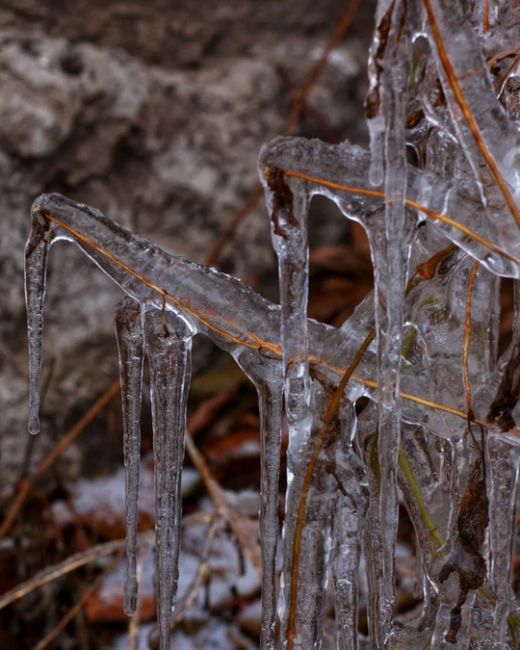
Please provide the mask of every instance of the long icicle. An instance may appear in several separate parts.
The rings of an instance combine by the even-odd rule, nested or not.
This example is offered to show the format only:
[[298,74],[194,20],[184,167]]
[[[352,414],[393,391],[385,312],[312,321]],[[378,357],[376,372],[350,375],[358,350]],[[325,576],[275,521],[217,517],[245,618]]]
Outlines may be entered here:
[[124,298],[119,305],[116,315],[116,333],[119,357],[124,444],[124,457],[126,492],[126,538],[127,570],[125,583],[124,606],[125,613],[130,616],[135,612],[137,603],[136,555],[138,512],[138,500],[141,432],[140,427],[143,369],[144,342],[140,304],[129,298]]
[[167,650],[170,646],[170,622],[177,588],[181,525],[181,476],[184,453],[184,443],[188,389],[191,375],[191,333],[183,320],[167,310],[152,308],[144,312],[145,345],[150,367],[150,386],[152,409],[155,470],[156,526],[156,558],[158,582],[158,618],[161,650]]
[[287,454],[287,474],[286,517],[284,523],[284,556],[281,585],[280,613],[282,638],[286,643],[287,650],[291,650],[300,643],[301,628],[297,629],[297,618],[304,613],[298,611],[299,540],[294,540],[294,520],[312,422],[310,411],[310,386],[308,356],[307,304],[308,292],[307,194],[300,182],[290,182],[280,170],[271,169],[265,179],[267,203],[271,214],[272,240],[278,259],[281,311],[281,326],[285,387],[285,401],[289,432],[289,442]]
[[489,509],[489,541],[491,554],[490,571],[490,585],[497,600],[493,630],[493,648],[505,647],[509,638],[508,615],[509,611],[518,611],[519,603],[513,592],[511,572],[515,531],[515,518],[520,462],[517,449],[501,434],[488,434],[488,465],[490,469],[488,479]]
[[388,645],[395,595],[394,572],[395,542],[398,518],[398,502],[396,482],[397,457],[400,437],[400,411],[399,398],[404,296],[411,241],[406,226],[405,199],[407,182],[404,135],[404,110],[406,99],[407,70],[404,62],[408,37],[401,27],[406,8],[405,4],[394,0],[388,10],[388,42],[382,56],[381,100],[385,126],[385,230],[383,239],[378,230],[370,233],[371,246],[374,263],[375,290],[374,294],[377,326],[377,370],[379,386],[378,423],[378,452],[380,475],[378,505],[377,528],[381,540],[380,575],[372,588],[379,591],[379,612],[372,608],[371,629],[376,648]]
[[280,381],[256,383],[259,399],[259,405],[261,429],[261,498],[260,531],[262,558],[262,614],[260,646],[261,650],[276,650],[276,553],[279,530],[278,515],[278,502],[280,459],[281,425],[283,393],[283,389]]
[[39,414],[40,402],[40,384],[42,357],[43,313],[46,284],[48,254],[56,233],[54,225],[34,212],[31,234],[25,249],[25,290],[28,330],[29,360],[29,379],[30,389],[28,429],[31,434],[39,434],[40,426]]
[[278,647],[277,642],[276,610],[277,598],[276,559],[279,531],[278,513],[283,393],[283,380],[282,365],[279,359],[266,355],[260,357],[248,350],[235,350],[233,357],[256,387],[258,395],[261,435],[261,506],[259,523],[262,560],[262,607],[260,641],[260,650],[274,650]]
[[[365,471],[358,457],[354,454],[351,443],[355,429],[354,418],[349,416],[341,422],[340,434],[335,444],[335,461],[336,475],[340,484],[334,510],[332,562],[335,596],[335,613],[337,629],[337,650],[358,650],[358,593],[361,546],[368,504],[368,492],[365,480]],[[349,411],[354,409],[351,404]]]

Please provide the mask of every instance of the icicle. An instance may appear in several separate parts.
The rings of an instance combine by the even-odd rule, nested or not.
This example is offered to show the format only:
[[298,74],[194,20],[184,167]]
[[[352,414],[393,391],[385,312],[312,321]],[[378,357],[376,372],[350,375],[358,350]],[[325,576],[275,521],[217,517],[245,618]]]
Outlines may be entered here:
[[146,351],[149,360],[154,443],[156,506],[156,554],[158,585],[158,617],[161,650],[167,650],[170,646],[170,622],[177,588],[182,500],[181,495],[181,477],[184,449],[187,399],[191,370],[191,331],[182,319],[168,311],[152,308],[144,311],[144,326]]
[[260,534],[262,558],[262,613],[260,646],[261,650],[273,650],[277,649],[276,636],[276,603],[277,595],[276,564],[277,544],[279,533],[278,508],[279,502],[279,486],[283,392],[283,374],[280,360],[264,352],[260,357],[254,352],[235,349],[234,358],[255,385],[258,395],[261,432],[261,493]]
[[337,496],[334,512],[332,567],[335,592],[335,603],[337,630],[337,646],[339,650],[358,650],[358,588],[361,545],[368,503],[368,496],[365,480],[365,473],[358,458],[353,453],[350,442],[352,423],[350,418],[342,426],[342,430],[336,445],[336,475],[340,485]]
[[[265,172],[266,196],[271,215],[272,240],[278,259],[281,306],[281,334],[283,353],[286,410],[289,428],[289,442],[287,454],[287,475],[286,518],[284,526],[284,564],[282,572],[280,610],[282,637],[286,641],[288,650],[292,650],[306,635],[301,629],[296,630],[296,622],[301,614],[296,600],[301,592],[314,589],[303,581],[295,587],[294,576],[300,576],[298,553],[300,541],[294,542],[294,517],[301,488],[312,421],[309,410],[310,396],[308,357],[307,301],[308,295],[307,194],[302,184],[285,178],[283,171],[269,168]],[[292,593],[296,587],[298,595]]]
[[46,281],[48,253],[55,237],[55,229],[52,223],[45,219],[36,208],[32,210],[32,230],[25,249],[25,289],[28,329],[29,359],[29,376],[30,392],[28,429],[31,434],[39,434],[40,426],[39,415],[40,397],[39,393],[41,369],[41,358],[43,327],[43,315]]
[[377,636],[373,641],[377,647],[385,647],[390,629],[395,595],[394,572],[395,541],[398,518],[398,504],[396,484],[397,457],[400,437],[400,377],[404,294],[411,248],[412,230],[406,222],[405,203],[407,180],[404,133],[404,110],[406,103],[407,77],[407,35],[402,29],[401,19],[406,9],[400,2],[392,2],[385,15],[387,40],[382,58],[381,107],[385,122],[385,206],[384,231],[375,223],[369,231],[374,267],[375,290],[374,294],[377,330],[377,373],[379,388],[378,452],[380,477],[378,523],[381,535],[381,564],[377,587],[380,606]]
[[269,170],[267,174],[267,199],[271,207],[272,241],[278,257],[281,304],[281,335],[283,351],[285,378],[286,407],[290,428],[290,443],[293,454],[300,455],[305,446],[309,430],[309,398],[307,305],[308,293],[307,198],[305,189],[301,183],[290,182],[281,170]]
[[144,341],[142,329],[140,304],[126,297],[119,305],[116,315],[116,332],[119,354],[122,412],[123,417],[124,453],[126,492],[126,537],[127,571],[125,585],[124,612],[130,616],[135,612],[137,601],[136,557],[140,455],[140,445],[141,437],[140,424],[142,389]]
[[278,517],[278,504],[281,428],[282,403],[283,393],[281,382],[265,383],[257,384],[261,427],[261,490],[262,506],[260,516],[260,533],[262,556],[262,618],[260,646],[261,650],[275,650],[276,646],[276,565],[276,553],[279,530]]
[[376,29],[370,49],[368,68],[369,76],[369,89],[365,102],[365,114],[370,140],[370,164],[368,174],[369,183],[373,186],[379,186],[383,183],[384,175],[384,152],[385,130],[385,117],[381,114],[382,94],[381,76],[383,71],[381,61],[384,57],[392,21],[392,14],[395,3],[384,0],[377,3]]
[[515,513],[518,484],[520,459],[517,447],[501,434],[489,434],[487,442],[489,470],[488,483],[489,505],[489,535],[491,562],[490,567],[490,584],[497,602],[495,612],[493,648],[499,648],[509,640],[509,634],[507,616],[509,612],[517,610],[520,604],[513,594],[511,573],[513,544],[515,528]]

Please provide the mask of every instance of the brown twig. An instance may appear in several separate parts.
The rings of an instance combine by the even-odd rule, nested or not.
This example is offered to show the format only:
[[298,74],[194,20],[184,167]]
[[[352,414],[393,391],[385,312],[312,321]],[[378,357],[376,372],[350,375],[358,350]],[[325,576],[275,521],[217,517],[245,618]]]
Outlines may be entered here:
[[360,347],[354,355],[349,364],[329,403],[313,447],[310,459],[305,469],[304,480],[299,498],[294,536],[293,552],[291,560],[289,606],[287,629],[287,650],[293,650],[296,631],[296,622],[299,570],[303,531],[308,496],[317,462],[331,424],[339,409],[340,403],[347,385],[349,381],[375,336],[375,330],[370,330]]
[[321,75],[326,65],[331,52],[335,49],[350,27],[356,15],[359,4],[359,0],[350,0],[346,10],[337,23],[334,31],[327,42],[324,48],[321,56],[316,62],[309,72],[303,83],[293,95],[293,101],[291,109],[286,125],[285,131],[287,134],[292,132],[300,118],[306,96]]
[[250,560],[258,575],[261,575],[261,566],[260,553],[257,539],[248,533],[241,523],[239,517],[232,511],[227,502],[223,490],[213,476],[207,463],[203,456],[194,444],[191,434],[187,430],[186,435],[186,448],[191,460],[201,476],[208,492],[214,503],[218,513],[227,523],[240,544],[244,553]]
[[174,616],[170,624],[171,629],[181,622],[189,608],[192,606],[198,592],[204,583],[209,573],[209,556],[211,545],[216,534],[220,521],[219,517],[214,519],[207,533],[206,541],[201,556],[201,560],[195,576],[179,608],[174,612]]
[[4,537],[10,532],[15,521],[33,488],[36,483],[48,470],[64,452],[97,416],[120,392],[119,381],[114,381],[109,387],[94,403],[40,463],[31,475],[27,478],[20,482],[17,493],[10,505],[0,528],[0,538]]
[[124,548],[125,542],[124,538],[94,546],[84,551],[71,555],[63,561],[50,567],[46,567],[31,578],[15,587],[4,594],[0,598],[0,610],[15,602],[35,590],[91,562],[120,551]]
[[[340,142],[337,136],[333,131],[320,111],[304,96],[303,99],[303,113],[307,113],[316,123],[322,132],[324,139],[329,142],[334,144]],[[282,82],[289,92],[293,93],[297,92],[297,88],[291,79],[286,69],[280,64],[277,68],[277,72]]]
[[242,222],[249,214],[254,209],[263,193],[261,185],[258,182],[250,192],[248,197],[240,209],[227,226],[225,230],[210,252],[206,259],[207,266],[214,266],[221,257],[224,250],[231,241],[236,230]]
[[258,541],[245,530],[239,519],[227,503],[223,490],[213,476],[208,464],[193,441],[193,436],[214,420],[214,416],[218,409],[232,398],[234,392],[224,389],[202,404],[189,419],[186,434],[186,448],[191,460],[201,476],[209,495],[213,501],[220,516],[225,520],[236,537],[243,551],[250,560],[258,574],[261,575],[261,565]]
[[485,32],[489,31],[490,25],[490,0],[484,0],[484,8],[483,15],[482,28],[483,32]]

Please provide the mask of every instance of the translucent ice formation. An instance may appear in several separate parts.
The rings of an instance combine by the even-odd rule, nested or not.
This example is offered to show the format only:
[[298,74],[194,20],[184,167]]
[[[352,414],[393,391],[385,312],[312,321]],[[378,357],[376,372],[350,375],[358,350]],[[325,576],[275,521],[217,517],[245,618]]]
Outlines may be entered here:
[[[279,138],[263,147],[259,162],[279,269],[281,305],[274,305],[229,276],[168,254],[125,230],[95,210],[55,194],[40,196],[33,205],[31,235],[25,252],[30,362],[30,432],[38,432],[38,397],[46,265],[49,246],[58,238],[75,242],[128,295],[118,312],[117,328],[120,356],[128,498],[126,611],[132,612],[136,600],[135,557],[140,405],[143,350],[147,352],[151,373],[156,478],[159,615],[162,648],[168,648],[170,619],[175,596],[181,507],[179,493],[192,336],[202,333],[234,357],[258,390],[261,426],[262,649],[322,648],[327,587],[330,579],[335,593],[336,643],[342,650],[359,648],[358,593],[362,557],[368,584],[368,648],[515,648],[520,640],[519,604],[511,578],[519,472],[520,324],[519,152],[520,84],[517,37],[520,17],[512,3],[491,1],[454,3],[443,0],[379,0],[370,63],[370,88],[365,109],[371,135],[371,153],[345,142],[335,146],[301,138]],[[375,290],[339,329],[307,319],[308,279],[307,211],[311,198],[318,193],[332,199],[347,218],[359,222],[368,234],[374,266]],[[417,582],[422,592],[422,610],[403,622],[395,605],[395,543],[399,512],[399,495],[416,532]],[[275,568],[278,539],[278,486],[283,402],[289,427],[282,572],[279,586]],[[498,359],[501,278],[513,278],[515,302],[511,344]]]

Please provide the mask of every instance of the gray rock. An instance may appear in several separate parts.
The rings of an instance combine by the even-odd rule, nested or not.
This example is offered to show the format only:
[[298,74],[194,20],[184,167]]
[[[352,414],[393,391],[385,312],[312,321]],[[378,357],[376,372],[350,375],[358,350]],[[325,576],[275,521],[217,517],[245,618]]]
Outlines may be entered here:
[[[170,252],[202,262],[256,183],[256,159],[261,143],[283,131],[289,96],[276,71],[282,64],[296,84],[317,58],[343,7],[334,2],[245,1],[211,2],[113,2],[41,3],[36,0],[11,0],[0,6],[0,385],[0,461],[4,487],[10,485],[19,472],[26,445],[27,387],[25,313],[23,298],[23,250],[29,224],[29,208],[34,197],[44,191],[57,191],[95,206],[125,226],[148,236]],[[44,431],[35,445],[34,462],[70,424],[116,376],[116,351],[112,333],[113,309],[121,293],[73,247],[57,245],[51,255],[46,315],[43,416]],[[333,56],[309,97],[339,136],[365,140],[362,112],[367,51],[373,5],[365,2],[353,30]],[[225,269],[247,281],[274,267],[265,209],[260,204],[237,232],[222,261]],[[321,134],[310,117],[305,122],[302,134]],[[67,469],[74,474],[78,463],[67,463]],[[70,451],[70,460],[77,459],[77,451]]]

